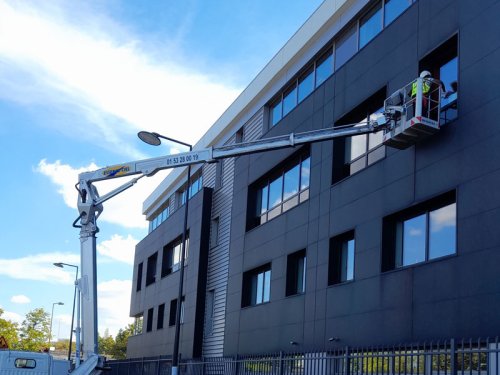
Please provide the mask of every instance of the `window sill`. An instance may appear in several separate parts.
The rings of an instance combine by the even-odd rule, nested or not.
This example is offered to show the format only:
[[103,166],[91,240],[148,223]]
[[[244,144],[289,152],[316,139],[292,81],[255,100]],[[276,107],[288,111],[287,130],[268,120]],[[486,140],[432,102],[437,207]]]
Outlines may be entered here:
[[344,182],[350,178],[359,174],[373,166],[383,161],[388,157],[386,156],[384,156],[384,157],[363,168],[359,170],[352,174],[332,183],[331,187],[333,187],[343,182]]
[[241,308],[242,310],[247,309],[248,309],[261,306],[270,304],[272,302],[270,301],[266,301],[268,302],[259,303],[261,304],[250,305],[242,307]]
[[396,267],[393,269],[382,271],[381,274],[389,274],[389,273],[401,271],[424,266],[430,264],[448,260],[456,257],[459,255],[456,253],[448,255],[420,262],[409,265]]
[[337,287],[347,285],[353,283],[354,283],[355,279],[351,279],[353,280],[349,280],[338,282],[339,283],[330,284],[329,283],[328,288],[333,287]]
[[296,297],[303,296],[305,295],[305,291],[304,292],[300,292],[293,294],[287,295],[286,294],[285,299]]

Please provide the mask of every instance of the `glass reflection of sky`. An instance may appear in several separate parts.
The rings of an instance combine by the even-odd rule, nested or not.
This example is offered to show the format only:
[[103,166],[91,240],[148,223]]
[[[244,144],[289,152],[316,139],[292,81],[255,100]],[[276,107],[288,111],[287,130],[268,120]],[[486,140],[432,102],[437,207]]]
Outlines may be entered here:
[[[445,93],[448,93],[441,99],[441,106],[444,106],[456,100],[457,98],[458,73],[458,59],[459,58],[455,57],[447,63],[443,65],[440,69],[440,79],[443,83],[445,87]],[[455,85],[455,87],[452,86]]]
[[426,214],[421,215],[405,221],[403,224],[403,265],[409,265],[424,261],[425,261],[426,235]]
[[284,193],[283,200],[285,200],[294,195],[298,193],[299,183],[299,179],[300,165],[296,165],[296,166],[285,173],[284,180]]
[[429,219],[430,220],[429,227],[430,231],[429,244],[429,259],[440,257],[456,253],[456,205],[455,203],[429,213]]

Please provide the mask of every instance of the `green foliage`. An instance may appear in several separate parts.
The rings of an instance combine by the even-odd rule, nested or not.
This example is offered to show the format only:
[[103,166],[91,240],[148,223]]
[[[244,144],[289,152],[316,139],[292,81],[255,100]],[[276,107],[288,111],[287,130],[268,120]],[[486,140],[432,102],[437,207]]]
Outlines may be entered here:
[[112,354],[113,358],[118,359],[126,359],[126,351],[128,339],[133,334],[134,330],[134,324],[130,324],[124,329],[120,329],[116,336],[115,345]]
[[37,308],[27,313],[25,319],[22,323],[20,329],[20,335],[19,333],[20,340],[16,349],[30,351],[40,351],[47,348],[49,339],[50,329],[50,315],[42,308]]
[[4,311],[0,307],[0,336],[4,337],[9,345],[10,348],[14,348],[17,346],[19,339],[17,329],[18,331],[18,324],[8,320],[2,318]]

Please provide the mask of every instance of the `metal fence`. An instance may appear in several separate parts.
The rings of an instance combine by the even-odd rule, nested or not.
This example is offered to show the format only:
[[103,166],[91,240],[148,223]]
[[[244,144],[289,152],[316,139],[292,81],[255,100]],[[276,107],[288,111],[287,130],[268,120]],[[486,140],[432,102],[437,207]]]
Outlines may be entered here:
[[[382,375],[499,375],[500,344],[498,336],[494,339],[476,340],[450,340],[418,344],[384,347],[342,348],[326,351],[314,351],[290,353],[281,352],[273,354],[227,357],[205,358],[180,361],[179,370],[182,375],[305,375],[359,375],[363,374]],[[107,361],[111,369],[110,374],[137,375],[171,375],[171,359],[167,357],[151,358],[131,359],[119,361]]]

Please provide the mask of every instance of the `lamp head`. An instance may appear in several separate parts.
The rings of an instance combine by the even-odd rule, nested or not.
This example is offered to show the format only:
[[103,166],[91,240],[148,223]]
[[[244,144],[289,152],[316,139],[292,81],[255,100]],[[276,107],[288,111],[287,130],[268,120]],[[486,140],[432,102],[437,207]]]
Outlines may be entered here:
[[157,133],[144,131],[140,131],[137,136],[144,142],[150,145],[157,146],[161,144],[161,141]]
[[53,265],[57,267],[62,268],[64,267],[62,263],[60,262],[56,263],[53,263]]

